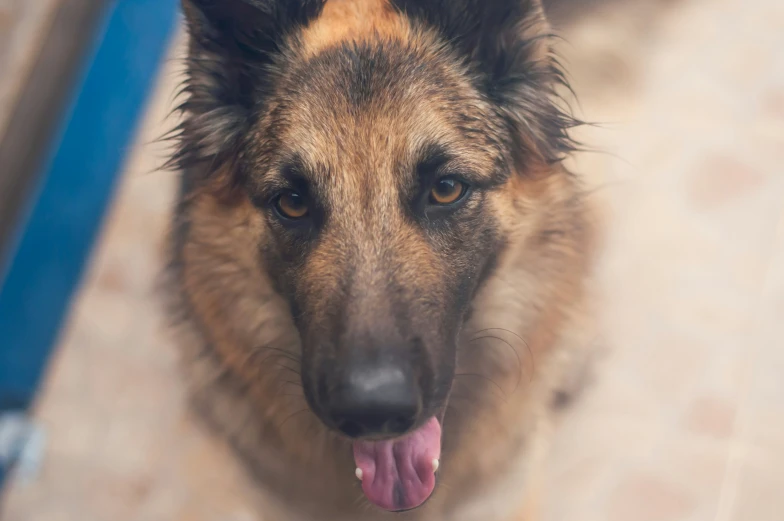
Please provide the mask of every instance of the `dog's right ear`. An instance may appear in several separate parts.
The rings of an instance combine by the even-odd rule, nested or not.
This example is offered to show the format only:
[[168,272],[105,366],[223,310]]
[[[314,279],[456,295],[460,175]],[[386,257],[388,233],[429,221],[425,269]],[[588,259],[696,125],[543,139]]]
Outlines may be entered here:
[[570,90],[553,51],[551,28],[546,19],[542,0],[390,0],[393,6],[410,18],[436,29],[447,43],[466,60],[477,74],[477,83],[496,106],[516,142],[514,148],[520,169],[525,169],[529,159],[537,159],[549,165],[560,161],[577,147],[568,130],[580,124],[561,103],[559,89]]
[[179,108],[186,118],[175,133],[180,145],[168,166],[182,168],[207,163],[218,169],[237,147],[239,138],[247,131],[255,109],[263,99],[273,62],[288,34],[305,25],[318,16],[326,0],[182,0],[190,40],[188,50],[186,78],[182,91],[186,98]]

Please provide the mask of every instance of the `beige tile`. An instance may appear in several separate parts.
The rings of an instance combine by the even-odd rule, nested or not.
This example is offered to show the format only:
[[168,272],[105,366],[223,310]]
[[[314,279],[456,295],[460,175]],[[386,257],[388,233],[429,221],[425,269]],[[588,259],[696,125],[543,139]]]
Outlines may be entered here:
[[781,519],[782,506],[783,502],[781,495],[784,488],[784,473],[781,466],[782,462],[781,458],[762,464],[758,464],[745,466],[740,480],[737,486],[736,496],[733,509],[727,518],[732,521],[777,521]]
[[740,520],[751,519],[765,521],[780,518],[784,500],[781,496],[784,485],[784,397],[784,387],[781,376],[784,372],[784,324],[781,320],[784,305],[784,210],[783,206],[772,257],[766,275],[766,283],[758,309],[758,326],[751,340],[755,344],[750,348],[756,353],[755,362],[748,391],[745,396],[743,413],[737,426],[735,450],[732,455],[734,464],[728,473],[725,487],[721,521],[725,519]]
[[734,431],[738,404],[732,401],[715,396],[699,396],[689,405],[683,418],[683,428],[693,434],[719,439],[729,439]]
[[697,506],[691,518],[697,520],[712,519],[718,506],[728,464],[731,442],[719,439],[711,435],[696,435],[686,432],[679,432],[668,439],[652,453],[649,462],[650,467],[661,475],[668,476],[668,481],[676,486],[691,498]]
[[645,473],[635,472],[621,476],[619,485],[610,494],[607,505],[607,512],[604,518],[608,521],[676,521],[688,519],[698,506],[693,498],[685,491],[674,485],[668,478]]
[[717,154],[705,157],[692,176],[690,189],[688,194],[692,202],[700,209],[710,209],[745,195],[748,191],[764,189],[767,178],[764,172],[740,161],[736,158],[730,156]]

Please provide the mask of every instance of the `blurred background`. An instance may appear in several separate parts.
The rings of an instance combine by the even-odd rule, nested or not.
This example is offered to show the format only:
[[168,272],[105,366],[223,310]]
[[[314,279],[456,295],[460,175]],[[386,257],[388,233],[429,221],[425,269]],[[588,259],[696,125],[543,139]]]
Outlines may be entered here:
[[[604,244],[596,275],[604,348],[590,388],[564,420],[555,441],[543,514],[546,521],[781,521],[784,516],[784,8],[782,0],[549,0],[547,8],[564,41],[558,44],[578,99],[576,114],[599,125],[580,129],[578,137],[592,149],[570,160],[570,167],[584,177],[604,221]],[[158,170],[168,150],[155,140],[174,124],[169,115],[181,75],[182,34],[176,0],[0,0],[0,488],[1,521],[256,521],[245,478],[225,450],[196,427],[185,411],[174,353],[166,333],[154,290],[177,174]]]

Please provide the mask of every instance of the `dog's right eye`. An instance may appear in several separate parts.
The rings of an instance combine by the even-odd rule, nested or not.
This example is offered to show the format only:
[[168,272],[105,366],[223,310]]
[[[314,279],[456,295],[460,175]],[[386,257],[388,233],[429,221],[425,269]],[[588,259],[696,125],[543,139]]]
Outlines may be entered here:
[[277,196],[274,204],[276,211],[283,217],[287,219],[294,220],[302,219],[308,215],[309,209],[306,200],[304,196],[294,191],[287,191]]
[[459,201],[466,193],[468,188],[466,184],[451,176],[441,178],[437,181],[431,190],[429,198],[431,204],[444,206],[453,204]]

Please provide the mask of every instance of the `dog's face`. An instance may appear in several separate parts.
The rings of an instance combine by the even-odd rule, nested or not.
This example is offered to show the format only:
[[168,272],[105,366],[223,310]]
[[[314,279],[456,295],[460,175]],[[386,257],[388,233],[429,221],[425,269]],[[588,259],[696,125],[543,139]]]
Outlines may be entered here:
[[[265,264],[292,308],[303,341],[303,384],[313,410],[329,425],[351,437],[400,435],[439,413],[449,392],[454,364],[457,332],[486,266],[496,252],[501,234],[492,203],[509,174],[500,160],[492,136],[493,116],[470,85],[433,56],[419,56],[402,42],[369,42],[339,45],[289,67],[270,98],[272,108],[254,128],[259,136],[275,136],[250,153],[247,166],[248,191],[266,220],[269,231],[260,244]],[[374,381],[384,382],[376,391],[387,396],[373,397]]]
[[[454,375],[458,335],[474,298],[517,225],[524,177],[543,172],[570,146],[565,131],[569,121],[551,101],[557,76],[547,57],[540,6],[532,0],[454,1],[357,0],[232,0],[221,2],[194,0],[185,4],[192,32],[189,92],[179,162],[185,167],[210,163],[231,191],[252,202],[261,223],[258,236],[247,238],[257,244],[259,265],[289,304],[302,341],[302,383],[310,408],[329,428],[355,440],[354,453],[368,499],[385,509],[398,510],[418,506],[431,494],[440,449],[440,423]],[[384,453],[409,459],[410,471],[397,467]]]

